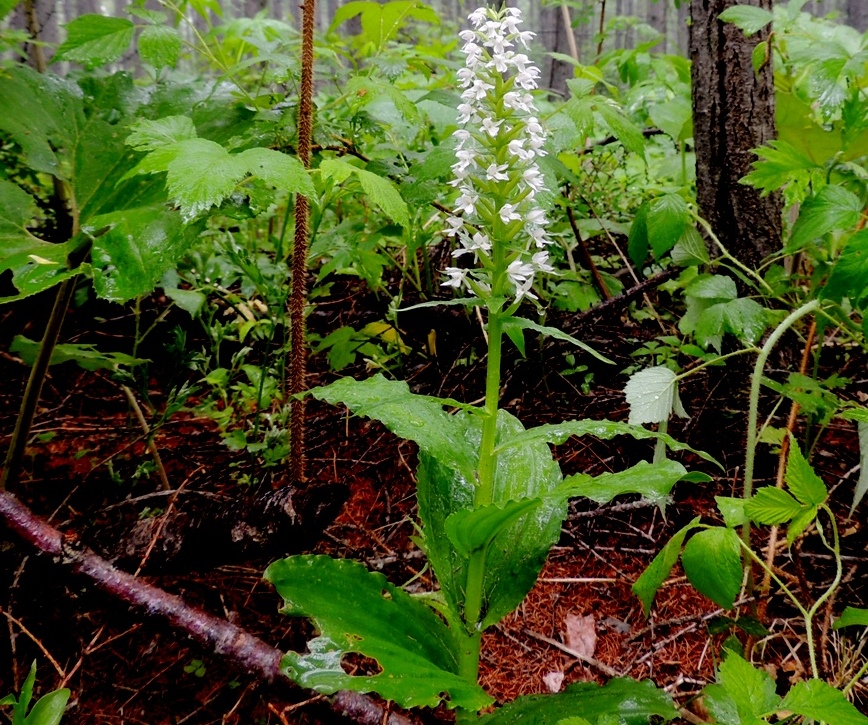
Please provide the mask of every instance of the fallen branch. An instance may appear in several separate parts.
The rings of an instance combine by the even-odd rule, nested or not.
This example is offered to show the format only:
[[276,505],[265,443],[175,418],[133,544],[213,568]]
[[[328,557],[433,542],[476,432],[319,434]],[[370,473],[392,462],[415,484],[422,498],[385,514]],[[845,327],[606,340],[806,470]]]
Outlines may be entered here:
[[597,317],[625,307],[631,302],[642,295],[648,290],[656,287],[677,276],[681,270],[676,267],[671,267],[645,280],[631,288],[625,290],[620,294],[605,300],[585,311],[570,317],[571,328],[580,324],[588,319]]
[[[11,530],[40,552],[51,556],[60,564],[74,573],[85,576],[100,589],[131,605],[144,609],[147,614],[164,618],[174,627],[183,631],[200,644],[229,659],[248,672],[269,683],[282,677],[280,666],[282,653],[239,627],[186,604],[182,599],[116,568],[71,537],[65,535],[36,516],[8,491],[0,491],[0,517]],[[339,692],[331,701],[332,708],[361,724],[411,725],[411,721],[399,714],[388,712],[384,707],[365,696],[354,692]]]

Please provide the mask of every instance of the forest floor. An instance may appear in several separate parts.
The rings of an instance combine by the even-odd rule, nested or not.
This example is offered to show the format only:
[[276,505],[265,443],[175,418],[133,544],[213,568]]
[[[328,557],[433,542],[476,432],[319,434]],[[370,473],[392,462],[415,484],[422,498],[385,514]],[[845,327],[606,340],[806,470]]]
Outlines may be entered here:
[[[88,372],[67,363],[53,368],[42,399],[17,496],[41,516],[130,571],[204,609],[238,624],[277,648],[303,650],[311,625],[278,614],[279,596],[261,577],[269,561],[286,552],[319,552],[360,560],[398,584],[433,585],[414,543],[416,449],[374,423],[312,399],[308,405],[308,477],[332,499],[337,518],[313,525],[280,547],[285,551],[243,554],[202,550],[160,567],[161,538],[177,517],[202,515],[204,502],[237,502],[254,493],[237,482],[241,474],[263,478],[249,455],[226,448],[214,420],[191,405],[159,427],[155,438],[173,492],[161,491],[140,431],[118,384],[103,372]],[[677,567],[658,595],[652,616],[647,620],[630,586],[674,532],[696,516],[717,520],[714,495],[738,495],[743,467],[749,370],[745,363],[706,369],[688,381],[681,396],[690,418],[672,422],[670,435],[719,459],[723,471],[691,455],[679,460],[714,477],[711,484],[680,483],[664,513],[629,496],[603,507],[577,499],[536,586],[519,609],[483,637],[482,685],[500,701],[548,690],[547,680],[604,682],[614,675],[653,679],[684,704],[711,680],[725,633],[711,634],[708,627],[724,612],[693,590]],[[94,590],[0,529],[0,695],[18,690],[34,658],[39,662],[38,691],[68,685],[73,693],[65,724],[337,723],[319,696],[287,684],[265,685],[156,620]],[[661,330],[653,319],[638,322],[622,310],[575,325],[567,314],[546,323],[564,326],[616,362],[611,367],[584,360],[593,376],[588,393],[581,390],[582,375],[566,376],[563,343],[529,341],[526,360],[511,349],[504,364],[503,405],[527,426],[580,418],[627,420],[623,369],[637,361],[630,353]],[[404,339],[412,351],[392,373],[418,392],[476,401],[482,396],[484,369],[482,335],[475,317],[447,308],[407,316]],[[0,311],[0,449],[6,449],[29,369],[7,349],[15,333],[39,339],[49,301],[40,299]],[[835,509],[845,520],[858,472],[858,443],[854,424],[832,421],[813,453],[814,467],[833,491]],[[765,623],[772,633],[761,658],[784,689],[804,675],[803,625],[782,599],[772,596]],[[651,444],[620,440],[573,439],[554,450],[565,474],[621,470],[650,455]],[[176,324],[188,330],[188,348],[205,345],[199,324],[174,309],[140,352],[149,359],[149,404],[159,411],[166,402],[167,381],[197,377],[164,353],[169,331]],[[135,322],[118,308],[90,303],[67,318],[62,341],[95,343],[100,349],[128,351]],[[386,301],[350,283],[317,302],[310,327],[324,334],[346,323],[358,327],[381,317]],[[828,612],[838,614],[845,604],[868,607],[865,502],[856,517],[844,523],[845,584]],[[792,559],[784,550],[777,559],[785,578],[798,586],[801,566],[815,592],[831,579],[832,565],[808,539]],[[865,357],[823,352],[820,377],[833,371],[854,381],[842,394],[855,397],[868,378]],[[832,679],[848,667],[852,645],[829,630],[822,625],[824,674]],[[569,620],[596,637],[590,665],[559,649]],[[802,341],[790,333],[769,366],[773,376],[798,368]],[[778,459],[769,446],[761,446],[757,484],[773,482]],[[311,359],[311,386],[336,379],[321,354]],[[165,301],[154,296],[143,305],[143,329],[164,310]],[[285,471],[270,468],[262,488],[282,483]],[[451,716],[441,711],[421,713],[422,722],[447,721]],[[369,376],[362,361],[341,374]],[[773,424],[783,426],[789,406],[780,406]],[[868,711],[868,693],[860,691],[856,705]],[[149,547],[130,546],[131,530]],[[651,294],[661,313],[668,297]],[[769,392],[761,408],[769,413],[774,403]],[[436,356],[427,343],[435,330]],[[94,314],[105,319],[94,328]]]

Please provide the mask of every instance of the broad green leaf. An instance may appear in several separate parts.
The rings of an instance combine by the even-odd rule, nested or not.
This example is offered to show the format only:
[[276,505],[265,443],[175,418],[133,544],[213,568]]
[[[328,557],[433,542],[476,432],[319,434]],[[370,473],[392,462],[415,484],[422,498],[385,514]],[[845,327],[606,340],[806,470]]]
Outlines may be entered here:
[[706,703],[713,716],[724,725],[759,725],[764,722],[762,718],[777,711],[780,706],[780,699],[775,692],[775,684],[766,671],[756,669],[736,653],[729,651],[718,672],[718,684],[706,687],[703,691],[706,696]]
[[812,506],[810,507],[803,507],[801,511],[794,517],[787,530],[787,545],[791,547],[794,542],[807,528],[815,519],[817,515],[817,508]]
[[655,257],[659,259],[666,253],[671,250],[683,235],[689,220],[689,212],[686,202],[682,196],[672,192],[650,202],[646,221],[648,238]]
[[761,305],[752,299],[746,298],[738,298],[722,304],[724,326],[724,330],[734,335],[745,344],[752,345],[759,341],[768,326],[766,311]]
[[838,629],[844,627],[855,625],[868,627],[868,609],[847,606],[839,618],[834,621],[833,629]]
[[708,249],[704,240],[699,232],[692,226],[688,225],[685,229],[681,237],[673,248],[671,254],[672,259],[674,263],[680,266],[689,266],[707,264],[710,260]]
[[167,187],[170,197],[178,202],[183,216],[187,221],[199,214],[207,211],[213,206],[219,206],[235,189],[237,185],[248,173],[248,165],[240,154],[232,155],[221,145],[209,140],[197,138],[181,142],[175,147],[176,153],[168,165]]
[[846,699],[843,693],[821,680],[813,679],[797,683],[786,696],[781,704],[780,709],[789,711],[798,715],[830,725],[868,725],[868,716],[859,712],[855,706]]
[[165,287],[164,291],[167,297],[173,301],[178,307],[188,313],[192,318],[196,318],[206,302],[207,298],[203,293],[196,291],[170,287]]
[[792,440],[789,448],[785,480],[791,492],[802,504],[817,506],[826,502],[828,495],[827,488],[804,457],[798,445]]
[[688,417],[679,399],[677,377],[673,371],[664,366],[655,366],[634,373],[629,379],[624,389],[625,396],[630,408],[629,421],[630,425],[641,425],[647,423],[660,423],[668,420],[673,413],[681,417]]
[[[333,559],[327,556],[297,556],[275,562],[266,569],[265,578],[273,584],[285,601],[283,613],[312,619],[320,636],[308,643],[309,654],[287,653],[282,664],[291,678],[300,685],[327,694],[346,689],[361,692],[374,691],[404,707],[435,706],[445,699],[449,706],[478,710],[493,701],[477,684],[458,676],[458,643],[454,634],[434,612],[423,603],[387,581],[382,574],[370,572],[358,562]],[[368,676],[350,676],[341,668],[341,660],[347,653],[358,653],[376,660],[382,672]]]
[[735,599],[741,587],[743,573],[739,540],[734,530],[729,528],[711,528],[697,533],[687,543],[682,554],[682,564],[689,581],[697,590],[720,606],[730,610],[734,605]]
[[636,210],[629,234],[628,239],[628,253],[630,258],[636,266],[641,268],[643,266],[649,250],[649,235],[647,223],[650,203],[646,202]]
[[363,381],[357,381],[351,378],[343,378],[328,386],[312,389],[311,395],[334,405],[344,404],[356,415],[372,418],[379,421],[399,437],[418,443],[421,450],[437,459],[440,463],[456,470],[469,480],[474,480],[478,455],[477,451],[466,438],[466,426],[458,416],[451,416],[444,412],[441,405],[425,397],[413,394],[406,382],[388,380],[380,374]]
[[[167,116],[157,120],[141,119],[131,126],[131,132],[127,137],[125,143],[139,151],[153,151],[168,146],[172,146],[180,142],[197,138],[197,132],[192,119],[186,116]],[[167,165],[162,170],[167,170]]]
[[616,138],[623,144],[626,149],[645,159],[645,139],[640,128],[617,107],[613,101],[601,100],[594,104],[595,109]]
[[860,449],[860,475],[854,491],[854,495],[849,514],[851,516],[862,499],[868,491],[868,422],[860,421],[857,424],[859,445]]
[[803,508],[796,499],[787,492],[773,486],[769,486],[760,489],[745,505],[744,510],[753,522],[760,524],[771,524],[776,525],[786,523],[802,512]]
[[69,689],[63,688],[51,692],[40,698],[33,707],[25,721],[25,725],[58,725],[61,721],[65,712],[67,703],[71,693]]
[[679,716],[673,704],[671,697],[648,680],[638,681],[626,678],[614,678],[603,686],[592,683],[578,683],[571,685],[563,692],[549,695],[536,695],[521,697],[479,720],[479,725],[558,725],[563,720],[581,712],[581,717],[591,722],[608,722],[609,717],[624,725],[645,725],[658,717],[668,721]]
[[63,60],[78,62],[91,69],[114,62],[124,54],[132,42],[135,30],[134,24],[126,19],[93,14],[85,14],[66,24],[67,38],[60,46],[52,62]]
[[727,301],[736,299],[738,294],[735,282],[732,278],[724,275],[702,275],[688,285],[684,292],[685,296],[698,299],[708,300],[712,300],[716,302]]
[[516,317],[509,317],[503,321],[503,329],[508,333],[510,329],[529,329],[552,338],[568,342],[575,346],[580,348],[604,363],[613,364],[611,360],[596,351],[588,345],[568,334],[556,328],[540,325],[524,318]]
[[[532,587],[551,547],[558,539],[566,508],[565,497],[552,495],[561,483],[560,471],[547,445],[541,442],[530,442],[526,445],[502,451],[498,456],[492,505],[503,506],[509,502],[537,498],[544,502],[528,513],[522,515],[494,537],[487,554],[483,627],[495,623],[517,606]],[[457,511],[472,508],[476,489],[475,475],[465,476],[452,466],[420,450],[420,463],[417,471],[419,514],[424,533],[424,546],[450,609],[459,617],[466,583],[468,558],[455,550],[446,532],[446,520]],[[482,423],[479,417],[460,412],[453,417],[455,430],[461,432],[465,445],[475,452],[479,450]],[[501,409],[498,419],[498,441],[513,437],[524,430],[519,421]]]
[[392,0],[383,4],[369,0],[354,0],[339,7],[335,13],[329,31],[333,30],[341,24],[354,17],[361,15],[362,38],[373,44],[375,50],[380,50],[397,32],[409,18],[415,18],[427,22],[438,23],[439,19],[436,13],[425,4],[416,0]]
[[683,141],[693,136],[692,111],[692,106],[689,98],[682,96],[678,96],[654,105],[649,110],[649,115],[653,123],[675,141]]
[[[98,350],[91,344],[74,344],[68,343],[55,345],[49,365],[56,365],[71,361],[76,363],[83,369],[91,371],[102,370],[117,371],[121,366],[132,367],[148,362],[148,360],[136,358],[124,353],[105,353]],[[25,363],[32,366],[36,360],[41,343],[29,339],[21,335],[17,335],[10,346],[10,351],[19,355]]]
[[554,444],[561,444],[571,437],[590,435],[603,440],[609,440],[619,435],[628,435],[638,440],[663,440],[671,451],[690,451],[704,459],[719,465],[709,454],[694,449],[677,441],[670,436],[646,429],[640,426],[614,421],[575,420],[556,424],[543,425],[527,430],[500,443],[495,451],[500,452],[510,448],[525,445],[530,442],[541,441]]
[[356,173],[362,188],[366,194],[376,206],[395,222],[406,228],[410,227],[410,220],[408,207],[393,182],[376,174],[363,169],[356,169]]
[[862,211],[862,204],[859,197],[841,186],[832,184],[824,187],[815,195],[804,202],[785,249],[791,252],[804,248],[808,244],[827,233],[835,230],[848,231],[855,227]]
[[316,190],[310,175],[298,159],[275,150],[259,147],[246,150],[238,154],[240,161],[246,165],[247,172],[274,187],[292,193],[299,193],[308,197],[316,195]]
[[697,517],[686,526],[677,532],[676,532],[632,586],[632,590],[642,603],[645,616],[649,615],[656,593],[669,576],[671,571],[678,559],[684,540],[688,533],[699,525],[700,517]]
[[744,32],[746,36],[751,36],[773,21],[774,17],[773,13],[768,10],[758,7],[744,4],[730,7],[725,10],[718,16],[720,20],[734,24]]
[[182,46],[182,41],[178,32],[175,28],[167,25],[148,25],[142,31],[138,39],[138,50],[141,61],[157,69],[165,67],[174,67],[177,62]]
[[79,235],[68,242],[61,244],[51,244],[37,240],[29,247],[22,248],[21,244],[14,245],[18,252],[7,257],[0,257],[0,274],[10,269],[12,273],[12,283],[18,291],[16,295],[0,298],[0,303],[8,302],[24,298],[46,290],[78,274],[89,273],[90,265],[82,264],[72,270],[68,265],[67,260],[69,256],[80,250],[87,241],[85,235]]
[[476,551],[486,548],[492,539],[519,517],[533,510],[543,503],[541,499],[525,499],[516,501],[508,501],[501,505],[494,504],[471,509],[462,509],[452,514],[446,519],[445,526],[446,533],[458,553],[464,556],[469,556]]
[[0,261],[11,256],[46,244],[31,233],[28,228],[33,221],[41,215],[33,198],[16,184],[0,179]]
[[581,496],[602,504],[608,503],[617,496],[625,494],[637,494],[661,507],[668,501],[670,493],[675,484],[687,474],[686,469],[679,463],[669,460],[664,460],[657,463],[641,462],[622,472],[606,473],[593,477],[582,474],[566,477],[561,489],[570,497]]
[[749,521],[748,517],[745,510],[745,502],[743,498],[739,498],[719,496],[715,496],[715,501],[727,527],[732,528],[740,527]]
[[847,243],[835,263],[826,285],[821,288],[819,292],[822,297],[839,301],[848,296],[853,302],[858,304],[868,297],[868,230],[863,229],[852,236]]
[[165,272],[174,267],[200,231],[200,224],[184,224],[179,213],[160,207],[146,207],[115,212],[94,217],[84,230],[92,232],[107,225],[111,227],[109,232],[95,239],[91,255],[94,269],[99,273],[94,276],[94,289],[101,298],[121,303],[146,295],[156,287]]

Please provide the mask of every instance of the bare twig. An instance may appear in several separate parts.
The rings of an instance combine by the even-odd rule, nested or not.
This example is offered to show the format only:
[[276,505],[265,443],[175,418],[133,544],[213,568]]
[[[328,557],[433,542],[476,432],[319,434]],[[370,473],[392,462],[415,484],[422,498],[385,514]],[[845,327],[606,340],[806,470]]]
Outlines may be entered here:
[[167,491],[172,489],[168,480],[167,475],[154,439],[151,435],[151,429],[144,416],[144,414],[131,389],[127,385],[122,385],[121,387],[129,404],[133,410],[135,415],[144,434],[147,439],[147,447],[154,461],[163,489]]
[[587,664],[592,666],[608,676],[613,677],[622,677],[621,673],[596,659],[585,655],[567,646],[560,642],[529,629],[523,629],[524,633],[536,639],[546,643]]

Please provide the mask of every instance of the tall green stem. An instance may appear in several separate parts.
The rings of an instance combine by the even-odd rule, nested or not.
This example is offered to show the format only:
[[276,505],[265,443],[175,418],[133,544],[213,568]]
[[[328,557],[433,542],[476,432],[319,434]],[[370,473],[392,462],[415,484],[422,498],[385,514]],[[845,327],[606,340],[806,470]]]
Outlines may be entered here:
[[[800,319],[818,309],[820,304],[818,300],[811,300],[794,311],[783,320],[770,335],[761,349],[756,361],[752,378],[749,405],[748,430],[747,434],[745,468],[743,490],[743,498],[747,501],[753,494],[753,478],[757,440],[758,406],[763,373],[769,355],[784,333]],[[749,550],[751,542],[751,531],[750,522],[745,522],[742,531],[742,539]],[[749,588],[752,589],[752,579],[749,579]]]

